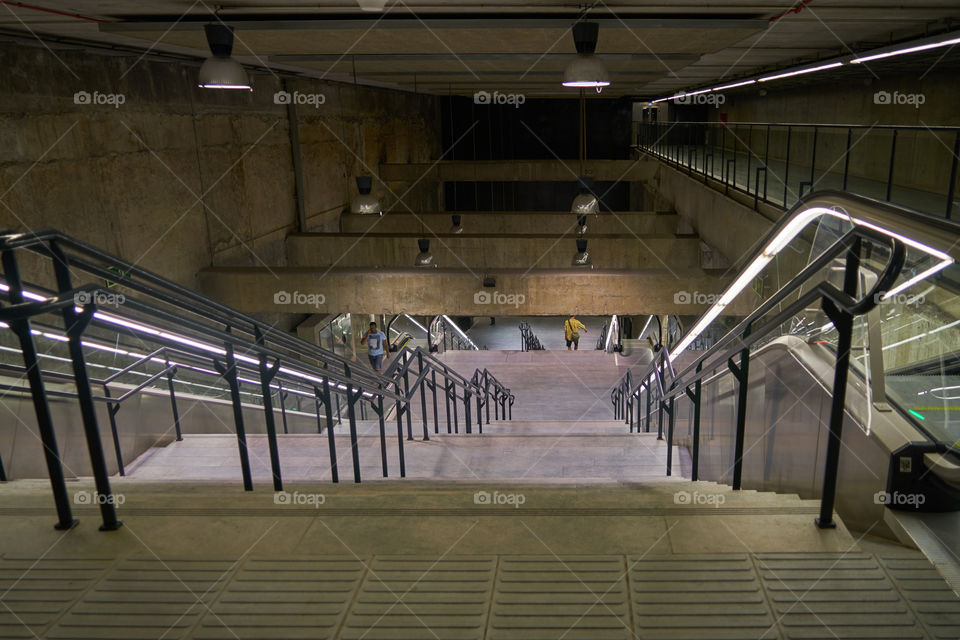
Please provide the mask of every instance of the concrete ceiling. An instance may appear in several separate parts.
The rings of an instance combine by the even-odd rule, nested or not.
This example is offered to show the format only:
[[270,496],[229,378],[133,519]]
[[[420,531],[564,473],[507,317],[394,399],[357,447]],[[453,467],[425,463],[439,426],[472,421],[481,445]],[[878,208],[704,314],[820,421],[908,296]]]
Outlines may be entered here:
[[[219,19],[237,28],[234,55],[247,64],[331,79],[442,94],[470,94],[480,89],[548,96],[576,96],[578,91],[560,86],[561,70],[575,50],[569,26],[582,14],[583,3],[548,0],[414,0],[389,0],[383,13],[362,12],[354,0],[307,2],[292,0],[244,0],[215,4],[189,0],[35,0],[23,2],[0,1],[0,30],[42,37],[49,46],[71,46],[81,42],[197,57],[208,55],[202,28],[219,6]],[[960,23],[960,3],[954,0],[802,0],[761,4],[751,0],[686,0],[631,2],[595,2],[587,15],[601,25],[597,52],[609,68],[613,84],[603,94],[648,98],[879,46],[889,42],[943,30]]]

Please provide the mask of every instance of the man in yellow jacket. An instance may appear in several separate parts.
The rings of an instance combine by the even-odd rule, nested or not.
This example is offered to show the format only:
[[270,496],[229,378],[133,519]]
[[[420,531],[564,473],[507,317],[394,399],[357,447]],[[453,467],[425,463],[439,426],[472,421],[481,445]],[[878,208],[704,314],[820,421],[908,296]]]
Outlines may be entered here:
[[567,349],[571,351],[571,345],[573,346],[573,350],[578,350],[578,345],[581,331],[587,334],[587,330],[584,324],[577,320],[573,314],[564,322],[564,329]]

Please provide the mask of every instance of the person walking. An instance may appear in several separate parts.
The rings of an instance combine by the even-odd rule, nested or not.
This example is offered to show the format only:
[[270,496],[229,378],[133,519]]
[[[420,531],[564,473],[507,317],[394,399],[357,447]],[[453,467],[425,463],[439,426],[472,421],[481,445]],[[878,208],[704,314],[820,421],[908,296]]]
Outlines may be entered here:
[[377,374],[381,374],[383,366],[383,358],[389,359],[389,348],[386,335],[382,332],[378,330],[376,322],[371,322],[368,333],[364,335],[361,341],[361,345],[366,344],[368,347],[368,355],[371,366]]
[[566,344],[568,351],[571,350],[571,345],[573,346],[573,350],[578,350],[578,346],[580,335],[580,331],[586,333],[588,332],[584,324],[577,320],[573,314],[571,314],[564,324],[564,328]]

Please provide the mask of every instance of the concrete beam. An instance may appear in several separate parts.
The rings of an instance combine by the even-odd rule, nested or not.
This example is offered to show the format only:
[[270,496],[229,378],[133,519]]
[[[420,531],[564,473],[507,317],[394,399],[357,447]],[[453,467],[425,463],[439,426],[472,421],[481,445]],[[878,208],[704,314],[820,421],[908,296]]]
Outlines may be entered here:
[[[553,233],[562,235],[570,232],[576,223],[576,215],[569,213],[547,212],[504,212],[483,211],[477,212],[424,213],[415,215],[410,213],[391,212],[383,216],[346,214],[340,218],[341,231],[349,233],[405,233],[423,226],[428,232],[446,233],[451,225],[451,215],[460,215],[464,233],[487,234],[541,235]],[[589,234],[651,235],[676,233],[679,218],[674,213],[626,212],[611,213],[605,212],[595,216],[590,214],[587,223]]]
[[[584,315],[632,314],[662,314],[697,315],[706,310],[705,297],[720,293],[730,277],[691,269],[670,272],[663,270],[623,271],[576,269],[537,270],[526,274],[520,270],[492,270],[478,274],[456,269],[336,269],[221,267],[205,269],[200,274],[202,290],[225,304],[249,313],[350,313],[434,315],[442,313],[467,316],[564,315],[572,311]],[[753,310],[758,300],[738,300],[725,312],[740,315]],[[482,286],[481,276],[495,278],[496,285],[487,289]]]
[[[454,161],[435,163],[381,163],[379,170],[380,179],[387,181],[405,181],[412,182],[420,180],[476,182],[525,182],[544,181],[575,182],[578,176],[579,160],[565,160],[472,161]],[[655,177],[656,163],[627,160],[589,160],[585,162],[584,174],[598,181],[646,181]]]
[[[448,268],[467,268],[475,270],[498,269],[568,268],[576,249],[573,225],[568,225],[566,237],[560,229],[556,235],[531,235],[431,234],[414,228],[412,233],[397,234],[361,233],[323,233],[293,234],[287,238],[287,265],[302,267],[406,268],[412,266],[419,251],[417,245],[418,238],[427,238],[436,264]],[[699,266],[699,241],[696,237],[612,235],[588,234],[588,249],[596,266],[608,269],[674,269],[695,268]]]

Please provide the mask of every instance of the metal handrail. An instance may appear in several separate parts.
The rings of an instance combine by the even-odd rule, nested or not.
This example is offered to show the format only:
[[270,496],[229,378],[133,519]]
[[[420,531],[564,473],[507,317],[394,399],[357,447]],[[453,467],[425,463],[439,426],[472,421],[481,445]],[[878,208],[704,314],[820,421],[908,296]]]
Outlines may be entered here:
[[[960,127],[946,126],[857,125],[853,124],[747,122],[712,122],[637,122],[633,147],[693,176],[702,176],[705,185],[712,180],[728,194],[731,188],[753,198],[753,208],[759,210],[760,200],[772,207],[787,209],[795,196],[802,202],[804,186],[813,188],[828,172],[840,178],[842,191],[853,190],[850,180],[859,178],[876,182],[883,191],[887,202],[902,197],[893,188],[898,186],[923,192],[936,199],[937,205],[929,204],[932,210],[948,219],[956,216],[954,204],[960,167]],[[932,134],[938,139],[929,141],[937,151],[952,152],[948,179],[931,187],[895,179],[903,157],[903,144],[897,144],[899,133]],[[889,151],[883,168],[872,175],[851,175],[850,155],[860,141],[855,141],[853,131],[864,131],[862,137],[875,130],[889,138]],[[841,167],[818,168],[817,158],[818,152],[817,140],[820,131],[846,130],[846,160]],[[791,157],[791,141],[799,131],[806,134],[812,129],[813,143],[804,157],[798,160]],[[745,179],[731,178],[725,174],[730,162],[736,165],[738,155],[746,159]],[[785,148],[770,147],[770,139],[773,132],[786,134]],[[775,179],[781,193],[767,197],[770,179]],[[771,162],[783,164],[782,176],[771,170]],[[720,174],[715,172],[714,155],[721,156]],[[761,148],[754,150],[753,139],[755,133],[760,135]],[[792,191],[790,184],[799,185],[796,192]],[[751,184],[751,169],[757,170]],[[799,168],[803,176],[794,175]]]
[[[31,326],[33,317],[58,312],[63,316],[67,347],[97,492],[106,499],[99,501],[104,530],[114,530],[123,524],[116,517],[94,402],[107,400],[120,469],[119,440],[113,418],[121,403],[164,375],[168,380],[175,419],[179,421],[172,382],[179,365],[169,363],[167,354],[175,349],[179,358],[197,358],[212,364],[217,373],[228,385],[232,402],[244,489],[253,490],[240,392],[241,372],[259,373],[274,489],[283,490],[272,401],[273,389],[279,388],[282,402],[284,379],[291,387],[312,389],[318,408],[325,405],[332,480],[339,481],[333,429],[333,399],[345,394],[349,421],[354,479],[360,481],[355,404],[368,402],[379,417],[383,475],[387,476],[384,400],[394,403],[397,409],[400,475],[405,478],[402,426],[398,423],[403,410],[409,410],[415,388],[401,393],[399,382],[355,367],[351,362],[310,343],[274,330],[265,324],[152,273],[54,230],[27,234],[10,233],[0,236],[0,248],[8,305],[0,307],[0,317],[19,339],[58,515],[57,527],[65,530],[74,526],[47,396],[56,393],[47,392]],[[162,347],[103,381],[93,381],[88,374],[82,336],[92,323],[117,333],[120,326]],[[170,307],[128,298],[124,303],[124,311],[101,312],[92,293],[101,289],[93,285],[72,286],[72,267],[147,297]],[[27,249],[51,259],[57,291],[53,293],[22,282],[17,256],[17,249]],[[164,353],[165,368],[119,398],[110,398],[109,382]],[[487,396],[457,373],[468,406],[472,394],[477,395],[478,411]],[[106,394],[102,399],[92,393],[91,383],[101,382]],[[456,380],[448,368],[442,367],[446,379]],[[184,317],[184,311],[202,319]],[[283,403],[280,409],[286,423]]]
[[654,124],[667,125],[671,124],[686,125],[707,125],[719,127],[737,125],[770,126],[788,126],[798,128],[834,128],[883,129],[898,129],[924,131],[931,130],[960,131],[960,126],[939,125],[935,126],[911,125],[884,125],[878,124],[874,125],[833,123],[780,123],[741,121],[685,121],[673,123],[646,123],[634,121],[637,125]]
[[[18,249],[27,249],[55,260],[61,259],[50,247],[49,243],[54,242],[61,251],[67,247],[80,255],[68,255],[70,267],[78,267],[93,275],[113,282],[118,286],[150,296],[173,306],[179,310],[185,310],[236,329],[249,327],[248,334],[258,330],[266,338],[295,352],[331,365],[335,364],[342,369],[350,367],[351,363],[348,359],[297,337],[277,330],[273,327],[254,318],[116,256],[109,254],[64,233],[51,229],[46,229],[27,233],[0,235],[0,252]],[[359,376],[374,379],[374,385],[382,383],[373,373],[359,372]],[[119,269],[120,273],[91,262],[84,258],[91,258],[107,264],[114,269]]]
[[523,320],[518,325],[521,335],[521,351],[527,351],[546,350],[536,335],[527,321]]
[[[766,247],[796,216],[814,206],[843,207],[870,225],[857,224],[711,347],[677,373],[672,370],[672,358],[666,350],[655,351],[654,359],[639,377],[638,384],[632,384],[632,372],[628,372],[610,392],[616,418],[627,418],[633,431],[633,406],[645,393],[647,400],[646,430],[650,431],[651,385],[655,380],[658,386],[657,411],[661,438],[663,414],[668,416],[667,439],[668,456],[667,471],[670,475],[673,434],[673,401],[683,395],[694,402],[693,427],[692,479],[698,479],[700,389],[706,378],[725,363],[738,382],[737,414],[733,486],[741,489],[746,391],[749,369],[750,347],[764,339],[792,317],[819,301],[839,333],[827,456],[818,526],[832,527],[832,519],[851,340],[853,317],[867,313],[879,303],[880,294],[892,286],[903,269],[906,253],[905,242],[916,240],[943,246],[946,253],[956,255],[957,251],[940,233],[947,227],[956,235],[960,232],[960,225],[857,196],[832,192],[810,195],[779,221],[757,247]],[[856,300],[862,241],[890,245],[890,255],[887,263],[868,292]],[[812,277],[843,254],[846,259],[843,291],[822,280],[783,309],[783,303],[809,283]],[[670,368],[672,380],[666,385],[662,376],[664,367]],[[779,308],[779,312],[760,326],[755,326],[769,313]],[[879,230],[892,227],[898,235],[887,235]],[[750,267],[744,266],[735,281]]]

